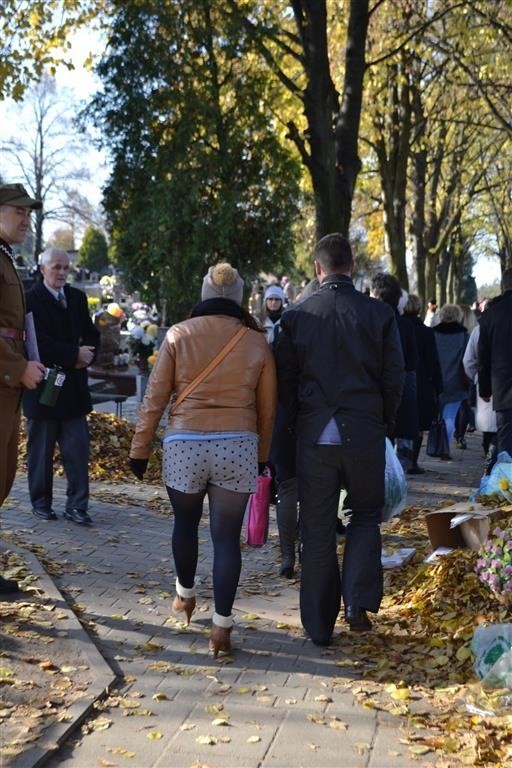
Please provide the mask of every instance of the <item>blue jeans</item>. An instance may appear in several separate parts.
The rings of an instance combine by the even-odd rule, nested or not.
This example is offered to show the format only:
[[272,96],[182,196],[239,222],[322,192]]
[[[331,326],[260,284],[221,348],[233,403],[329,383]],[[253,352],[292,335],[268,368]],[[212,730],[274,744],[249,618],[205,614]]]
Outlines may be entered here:
[[497,434],[497,447],[498,453],[502,451],[507,451],[512,457],[512,407],[511,409],[496,410]]
[[456,417],[462,401],[455,401],[457,402],[446,403],[443,407],[442,412],[442,416],[445,422],[447,434],[448,442],[449,447],[450,445],[454,431]]

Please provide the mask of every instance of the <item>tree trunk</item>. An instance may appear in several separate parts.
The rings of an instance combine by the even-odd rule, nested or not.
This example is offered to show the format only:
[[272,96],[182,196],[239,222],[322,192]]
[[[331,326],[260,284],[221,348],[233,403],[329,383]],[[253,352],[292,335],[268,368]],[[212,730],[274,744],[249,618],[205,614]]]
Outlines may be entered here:
[[400,60],[387,67],[387,86],[388,98],[383,113],[376,112],[374,126],[379,137],[375,145],[381,182],[384,208],[384,224],[391,267],[391,271],[398,279],[402,288],[408,291],[408,278],[406,264],[406,226],[405,222],[406,204],[407,174],[411,133],[411,105],[408,66],[405,53]]
[[[327,39],[327,20],[325,0],[296,0],[292,4],[304,55],[304,67],[308,83],[303,93],[304,112],[307,122],[308,159],[306,163],[311,175],[315,205],[317,239],[334,230],[348,235],[353,194],[360,163],[357,152],[365,66],[365,50],[368,20],[368,0],[351,0],[350,4],[345,64],[345,79],[341,107],[331,75]],[[302,142],[301,153],[305,159],[303,138],[291,132],[296,143]]]
[[450,262],[450,255],[445,247],[441,255],[437,269],[438,285],[439,307],[447,303],[448,287],[448,278]]
[[[420,148],[412,153],[412,174],[413,204],[411,229],[413,240],[413,266],[416,277],[417,293],[425,308],[428,300],[426,284],[426,250],[424,244],[426,191],[427,150]],[[414,118],[414,144],[421,147],[425,135],[426,123],[421,96],[421,92],[415,78],[411,90],[411,99]]]
[[506,235],[502,235],[501,242],[499,242],[498,255],[499,253],[501,271],[502,273],[507,269],[512,267],[512,238]]
[[431,298],[435,298],[437,295],[437,265],[438,261],[437,254],[431,250],[426,250],[426,275],[425,284],[426,298],[427,302]]
[[[43,226],[44,216],[41,209],[40,209],[35,212],[34,233],[34,242],[33,257],[36,262],[39,256],[43,251]],[[36,197],[37,200],[41,198]]]
[[381,179],[384,202],[384,224],[386,243],[390,261],[390,271],[398,280],[404,289],[408,291],[408,278],[405,260],[406,245],[405,240],[405,188],[403,196],[400,194],[401,190],[396,190],[394,186],[395,179],[391,176],[388,168],[387,178],[382,177],[382,173],[386,174],[386,168],[381,168]]
[[348,234],[352,202],[356,181],[361,165],[358,153],[358,142],[362,104],[367,31],[369,19],[368,0],[351,0],[350,7],[345,58],[345,72],[342,102],[336,123],[335,140],[336,171],[338,175],[341,195],[341,231]]

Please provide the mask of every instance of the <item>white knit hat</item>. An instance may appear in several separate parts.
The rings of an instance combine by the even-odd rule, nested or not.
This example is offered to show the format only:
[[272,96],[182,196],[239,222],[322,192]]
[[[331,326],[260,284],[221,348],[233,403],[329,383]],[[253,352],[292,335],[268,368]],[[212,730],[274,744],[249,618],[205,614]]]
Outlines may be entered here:
[[201,296],[202,301],[215,298],[227,298],[241,305],[243,298],[244,283],[237,270],[227,263],[219,263],[209,268],[208,272],[203,281]]
[[265,302],[268,298],[279,298],[284,304],[284,298],[285,300],[283,289],[278,285],[270,285],[266,290],[264,294],[264,298]]

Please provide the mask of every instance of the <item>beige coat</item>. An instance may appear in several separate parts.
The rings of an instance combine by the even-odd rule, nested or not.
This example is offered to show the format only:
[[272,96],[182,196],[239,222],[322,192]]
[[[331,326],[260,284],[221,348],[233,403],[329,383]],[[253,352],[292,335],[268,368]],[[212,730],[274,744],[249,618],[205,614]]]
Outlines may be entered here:
[[[262,462],[268,459],[277,395],[276,376],[273,356],[264,334],[250,329],[219,364],[179,405],[169,416],[166,434],[179,430],[215,432],[248,431],[259,435],[258,461]],[[241,320],[223,315],[213,315],[189,319],[170,328],[159,351],[157,361],[151,374],[130,450],[131,458],[147,459],[151,450],[151,442],[164,411],[171,398],[179,394],[208,364],[236,333],[241,325]]]

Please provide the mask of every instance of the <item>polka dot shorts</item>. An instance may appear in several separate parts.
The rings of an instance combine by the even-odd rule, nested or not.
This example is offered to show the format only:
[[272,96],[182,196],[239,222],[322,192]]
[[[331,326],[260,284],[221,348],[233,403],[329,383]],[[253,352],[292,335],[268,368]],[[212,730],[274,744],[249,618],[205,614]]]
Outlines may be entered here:
[[257,457],[257,437],[243,436],[245,437],[213,438],[202,438],[198,440],[176,439],[165,442],[163,448],[163,478],[166,486],[185,493],[197,493],[206,489],[208,483],[233,491],[243,493],[252,493],[256,491],[258,470]]

